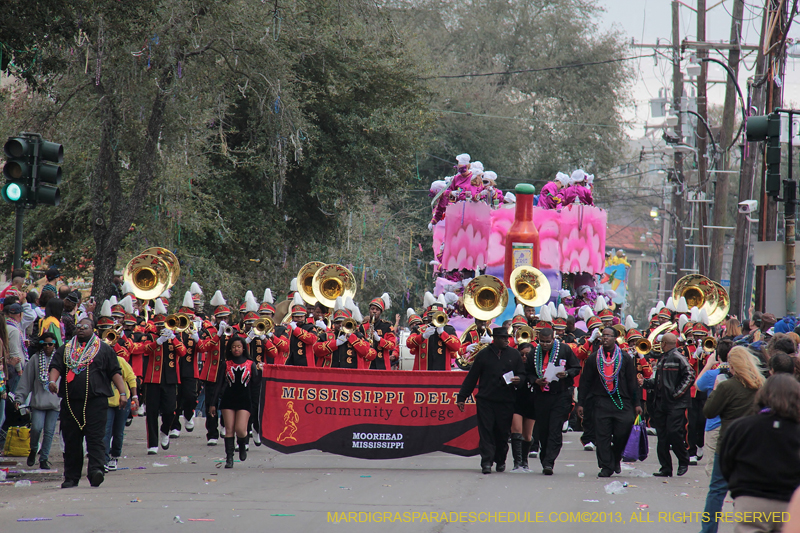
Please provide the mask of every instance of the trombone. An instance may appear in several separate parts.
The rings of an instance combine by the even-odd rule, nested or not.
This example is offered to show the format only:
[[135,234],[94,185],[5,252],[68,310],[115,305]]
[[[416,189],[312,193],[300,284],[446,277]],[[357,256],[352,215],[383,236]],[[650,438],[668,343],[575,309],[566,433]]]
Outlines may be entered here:
[[348,336],[356,332],[358,328],[358,323],[351,317],[347,317],[342,323],[340,328],[340,332]]
[[715,338],[710,336],[705,338],[702,342],[702,347],[703,351],[707,353],[711,353],[715,351],[717,342]]
[[165,327],[177,333],[187,332],[194,329],[194,321],[186,314],[181,313],[177,314],[173,314],[166,317],[165,323]]
[[637,340],[634,346],[634,348],[638,354],[642,355],[646,355],[648,353],[652,350],[652,343],[648,339],[642,338]]
[[518,346],[523,343],[529,343],[533,341],[534,332],[533,328],[527,325],[523,325],[518,328],[514,335],[515,342]]
[[265,317],[258,320],[253,324],[252,328],[255,332],[256,335],[265,335],[269,333],[273,330],[275,326],[274,322],[269,318]]
[[449,320],[448,316],[445,312],[441,311],[435,311],[431,316],[431,326],[436,328],[443,327],[448,324]]
[[118,326],[117,328],[110,328],[102,332],[100,336],[103,342],[110,346],[114,346],[117,342],[121,334],[122,330],[122,326]]

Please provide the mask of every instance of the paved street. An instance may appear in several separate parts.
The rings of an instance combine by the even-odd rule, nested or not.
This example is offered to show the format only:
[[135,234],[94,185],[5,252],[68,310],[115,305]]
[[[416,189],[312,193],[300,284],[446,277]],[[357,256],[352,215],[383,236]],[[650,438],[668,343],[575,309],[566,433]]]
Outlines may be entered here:
[[[518,531],[599,532],[616,531],[698,532],[699,524],[659,521],[659,513],[702,511],[707,480],[702,463],[682,478],[661,479],[634,477],[629,469],[609,480],[599,480],[594,453],[582,451],[577,433],[566,433],[565,446],[552,477],[543,477],[538,469],[532,474],[480,474],[478,457],[462,458],[440,453],[397,460],[375,461],[354,459],[313,452],[286,456],[252,444],[249,459],[232,470],[220,469],[224,447],[206,447],[201,418],[194,432],[173,440],[169,450],[147,457],[144,441],[144,420],[138,417],[129,429],[120,466],[131,468],[108,474],[100,489],[91,489],[84,476],[78,489],[60,490],[60,481],[42,481],[29,487],[0,486],[0,529],[3,533],[56,531],[176,531],[217,532],[226,530],[291,532],[340,531]],[[429,515],[407,516],[415,523],[329,523],[328,513],[362,512],[375,519],[375,513],[452,513],[447,520],[470,520],[469,512],[528,513],[527,520],[545,521],[539,524],[499,523],[449,523]],[[567,521],[570,512],[589,511],[605,513],[606,524],[547,523],[551,512],[564,512],[562,519]],[[649,474],[656,471],[655,438],[651,437],[651,458],[635,467]],[[608,495],[603,487],[612,480],[628,482],[627,493]],[[53,466],[61,471],[60,449],[54,444]],[[648,519],[653,523],[630,524],[632,512]],[[16,522],[20,518],[52,517],[52,521]],[[627,522],[623,525],[608,524],[608,513]],[[496,520],[511,521],[518,515],[498,514]],[[475,515],[475,519],[489,520],[488,515]],[[61,514],[81,514],[77,517],[57,517]],[[211,523],[188,519],[214,519]],[[732,531],[732,524],[719,530]],[[178,515],[184,524],[174,522]]]

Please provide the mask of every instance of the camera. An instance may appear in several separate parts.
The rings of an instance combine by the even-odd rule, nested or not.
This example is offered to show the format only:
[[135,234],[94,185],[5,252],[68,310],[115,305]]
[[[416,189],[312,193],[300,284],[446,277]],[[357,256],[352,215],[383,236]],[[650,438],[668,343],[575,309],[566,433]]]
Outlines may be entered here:
[[755,212],[758,208],[758,200],[746,200],[738,203],[739,207],[738,211],[739,213],[748,214]]

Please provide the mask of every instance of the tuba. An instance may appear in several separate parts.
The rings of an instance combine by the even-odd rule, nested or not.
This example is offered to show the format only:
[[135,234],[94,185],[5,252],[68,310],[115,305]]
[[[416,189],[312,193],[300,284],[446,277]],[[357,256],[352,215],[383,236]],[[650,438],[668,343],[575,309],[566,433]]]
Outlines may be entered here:
[[313,280],[316,272],[326,264],[317,261],[313,261],[305,264],[299,271],[297,276],[298,284],[297,282],[298,291],[304,301],[310,305],[315,305],[318,300],[314,295],[313,286]]
[[464,307],[467,312],[476,319],[483,320],[489,322],[501,314],[505,309],[508,304],[508,294],[506,286],[499,278],[489,275],[481,275],[471,280],[464,291],[463,298]]
[[516,298],[517,302],[530,307],[539,307],[548,301],[551,296],[551,289],[549,281],[541,271],[531,266],[520,266],[513,270],[509,278],[509,285]]
[[[357,290],[357,284],[354,276],[350,270],[338,264],[326,264],[315,271],[311,282],[313,295],[318,301],[329,308],[333,308],[338,297],[342,297],[343,302],[347,297],[354,298]],[[298,288],[300,288],[300,281],[298,278]]]
[[275,325],[272,319],[265,317],[258,320],[253,323],[252,328],[257,335],[266,335],[274,329]]
[[726,290],[718,283],[700,274],[691,274],[681,278],[675,285],[672,292],[673,300],[677,302],[681,297],[685,298],[689,308],[696,307],[701,310],[705,309],[709,319],[708,325],[712,326],[721,323],[727,315],[730,308],[730,299]]
[[527,325],[523,325],[515,332],[514,336],[515,342],[518,346],[523,343],[529,343],[533,341],[534,331],[531,327]]
[[447,314],[443,311],[436,310],[431,316],[431,326],[436,328],[443,327],[448,324],[449,319]]
[[619,345],[625,343],[625,338],[626,332],[625,327],[621,324],[617,324],[611,327],[617,332],[616,343]]
[[646,340],[648,341],[651,347],[651,351],[658,353],[661,353],[661,349],[660,342],[657,342],[657,338],[661,335],[665,333],[677,330],[677,325],[670,322],[666,322],[655,329],[651,333]]
[[180,267],[177,257],[168,250],[163,248],[149,248],[129,261],[123,272],[123,278],[125,282],[129,282],[133,288],[134,295],[140,300],[150,300],[156,298],[167,289],[173,286],[177,280],[180,273]]

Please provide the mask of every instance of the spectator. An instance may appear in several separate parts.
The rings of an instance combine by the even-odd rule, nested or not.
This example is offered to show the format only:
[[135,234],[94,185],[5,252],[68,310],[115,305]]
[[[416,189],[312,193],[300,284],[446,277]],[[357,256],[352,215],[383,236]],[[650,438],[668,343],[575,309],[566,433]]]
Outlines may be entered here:
[[[113,276],[111,289],[108,296],[116,296],[117,300],[121,300],[124,296],[121,290],[123,283],[123,275],[122,271],[114,271]],[[394,330],[397,331],[397,329]]]
[[61,285],[58,289],[58,297],[64,301],[71,292],[71,290],[68,285],[64,284],[65,285]]
[[736,338],[742,334],[742,328],[740,323],[737,318],[731,317],[726,323],[724,333],[726,338]]
[[[728,370],[723,366],[703,410],[706,418],[720,417],[719,438],[718,442],[722,443],[728,425],[734,420],[750,414],[753,409],[755,394],[764,382],[764,378],[759,371],[755,358],[747,348],[736,346],[727,353]],[[728,486],[721,470],[720,444],[715,454],[704,512],[712,519],[702,523],[701,533],[716,532],[718,528],[717,515],[722,509]]]
[[49,290],[55,294],[57,293],[57,289],[58,283],[61,278],[61,273],[55,266],[51,266],[45,273],[45,276],[36,282],[36,286],[41,287],[41,292]]
[[783,353],[774,355],[770,358],[769,365],[771,375],[782,373],[793,375],[795,368],[795,363],[793,359],[790,355]]
[[772,357],[778,354],[794,354],[797,350],[797,346],[791,337],[783,333],[776,333],[766,345],[767,357],[768,361]]
[[5,316],[0,313],[0,427],[1,429],[5,421],[5,402],[7,395],[7,384],[6,379],[7,373],[8,345],[8,340]]
[[[756,403],[760,413],[742,418],[731,423],[722,439],[719,454],[722,473],[729,485],[734,502],[735,511],[744,517],[763,518],[760,522],[747,521],[737,522],[734,531],[738,533],[756,531],[781,531],[783,524],[780,520],[781,514],[786,511],[794,491],[800,484],[800,384],[792,377],[780,374],[769,378],[756,396]],[[771,517],[779,517],[779,521],[769,521]]]
[[80,302],[80,293],[77,291],[73,291],[68,293],[68,294],[64,300],[64,310],[61,318],[64,329],[64,342],[69,340],[75,335],[75,319],[74,314],[77,307]]
[[61,299],[55,298],[48,301],[45,313],[45,318],[40,322],[38,333],[40,337],[46,332],[51,332],[56,341],[56,347],[63,346],[63,336],[64,328],[61,322],[61,318],[63,315],[64,303]]
[[[44,469],[51,469],[49,454],[59,415],[60,403],[59,397],[48,389],[49,382],[48,371],[51,358],[56,348],[56,337],[51,331],[45,331],[39,338],[39,348],[32,356],[18,385],[15,395],[15,402],[18,410],[30,393],[30,400],[28,404],[31,409],[30,451],[27,461],[29,468],[35,464],[37,450],[39,453],[39,468]],[[43,432],[43,438],[39,449],[39,437]]]
[[[38,301],[38,305],[41,310],[45,309],[48,301],[53,298],[57,297],[55,291],[47,290],[43,290],[40,295]],[[42,316],[43,318],[43,313]]]
[[25,345],[26,338],[23,330],[21,326],[22,312],[22,306],[16,302],[10,305],[4,307],[4,311],[6,322],[7,337],[6,370],[7,392],[14,393],[24,365],[27,361],[25,356],[26,352]]
[[26,273],[24,269],[14,269],[11,274],[11,283],[0,292],[0,310],[2,310],[4,305],[10,305],[10,303],[6,304],[4,300],[7,296],[12,295],[20,296],[23,294],[22,287]]
[[116,471],[119,458],[121,457],[124,437],[124,430],[130,411],[138,409],[138,398],[136,384],[136,377],[130,365],[122,357],[117,356],[126,390],[122,392],[129,398],[129,402],[120,406],[120,392],[112,383],[113,396],[108,398],[108,412],[105,433],[105,471]]

